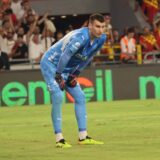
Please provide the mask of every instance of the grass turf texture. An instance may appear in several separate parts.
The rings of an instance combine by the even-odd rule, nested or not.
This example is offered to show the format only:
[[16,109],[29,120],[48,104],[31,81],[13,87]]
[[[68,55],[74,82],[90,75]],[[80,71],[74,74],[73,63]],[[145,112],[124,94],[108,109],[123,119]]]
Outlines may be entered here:
[[141,101],[137,100],[135,101],[122,101],[94,103],[87,103],[88,119],[88,128],[90,136],[98,140],[102,140],[106,143],[104,145],[88,146],[81,146],[77,144],[78,136],[77,127],[74,114],[73,104],[64,105],[63,110],[63,132],[67,141],[71,143],[73,147],[69,149],[59,149],[55,148],[55,138],[53,133],[50,115],[50,106],[39,106],[9,107],[0,107],[0,160],[83,160],[95,160],[99,159],[114,160],[156,160],[160,159],[160,102],[157,100],[149,100]]

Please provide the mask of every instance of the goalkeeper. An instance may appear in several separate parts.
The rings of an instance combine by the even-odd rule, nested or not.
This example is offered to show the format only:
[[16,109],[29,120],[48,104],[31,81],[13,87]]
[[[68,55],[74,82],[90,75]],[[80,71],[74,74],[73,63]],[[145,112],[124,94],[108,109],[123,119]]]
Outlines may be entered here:
[[46,82],[51,95],[52,103],[52,109],[51,113],[52,119],[56,140],[56,147],[67,148],[71,147],[71,144],[67,143],[64,138],[62,132],[62,114],[61,116],[62,111],[63,91],[65,90],[71,94],[75,101],[75,113],[78,125],[79,133],[79,139],[78,143],[83,145],[92,144],[103,144],[103,142],[97,141],[88,136],[87,131],[87,121],[85,96],[79,84],[76,79],[84,68],[85,68],[95,54],[100,50],[106,39],[104,32],[105,26],[105,20],[102,14],[92,14],[89,19],[88,27],[84,27],[73,31],[69,33],[56,43],[52,46],[47,51],[42,58],[40,63],[42,74]]

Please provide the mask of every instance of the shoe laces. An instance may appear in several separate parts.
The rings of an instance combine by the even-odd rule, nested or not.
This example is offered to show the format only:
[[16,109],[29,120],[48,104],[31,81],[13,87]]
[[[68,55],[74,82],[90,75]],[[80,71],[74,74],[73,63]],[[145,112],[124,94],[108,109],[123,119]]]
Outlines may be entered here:
[[56,143],[59,143],[65,144],[65,139],[61,139],[61,140]]
[[90,139],[88,140],[92,139],[92,138],[88,136],[87,135],[85,139],[79,139],[79,141],[84,141],[86,139]]
[[86,135],[86,139],[93,139],[91,137],[87,136]]

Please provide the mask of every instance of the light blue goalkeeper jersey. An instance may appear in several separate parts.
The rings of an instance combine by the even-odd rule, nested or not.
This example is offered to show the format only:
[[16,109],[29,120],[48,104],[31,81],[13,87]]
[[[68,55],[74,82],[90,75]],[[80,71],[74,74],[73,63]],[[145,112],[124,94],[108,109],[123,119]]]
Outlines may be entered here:
[[57,72],[62,73],[72,73],[76,71],[77,70],[81,72],[85,67],[90,62],[92,58],[102,46],[104,43],[106,39],[106,35],[104,34],[100,35],[102,36],[98,38],[95,38],[93,42],[91,42],[89,33],[89,29],[86,27],[84,27],[73,31],[69,33],[65,36],[59,41],[49,48],[45,54],[44,55],[42,59],[43,60],[47,59],[48,60],[52,63],[53,63],[56,68],[57,66]]

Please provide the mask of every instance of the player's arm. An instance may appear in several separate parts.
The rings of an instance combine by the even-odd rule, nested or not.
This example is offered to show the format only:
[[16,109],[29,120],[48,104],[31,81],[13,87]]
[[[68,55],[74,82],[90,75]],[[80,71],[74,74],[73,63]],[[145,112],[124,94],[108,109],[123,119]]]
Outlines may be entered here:
[[60,58],[57,68],[55,79],[56,81],[59,85],[61,89],[62,90],[63,90],[65,86],[65,82],[62,77],[61,74],[65,68],[72,56],[78,51],[82,44],[82,43],[81,39],[79,39],[76,37],[75,37],[69,42],[68,43],[63,50],[63,52]]
[[106,39],[106,36],[102,37],[102,38],[98,46],[92,54],[92,55],[89,56],[87,60],[78,65],[76,69],[74,70],[76,71],[74,71],[70,74],[66,83],[69,87],[75,87],[77,83],[77,78],[83,69],[92,61],[93,57],[102,47]]
[[93,57],[102,47],[106,40],[106,35],[103,35],[103,36],[100,41],[98,46],[92,54],[92,56],[91,54],[89,58],[88,56],[88,59],[80,64],[77,68],[75,72],[75,73],[79,73],[80,74],[83,69],[92,61]]
[[93,57],[92,55],[89,59],[83,62],[79,65],[75,71],[70,74],[66,82],[67,86],[72,87],[72,88],[76,86],[77,84],[77,78],[83,69],[92,61]]
[[83,44],[81,43],[83,43],[81,39],[76,37],[75,37],[67,44],[66,44],[65,48],[64,48],[61,56],[57,67],[57,71],[58,73],[62,73],[65,68],[67,65],[72,56],[78,51]]

